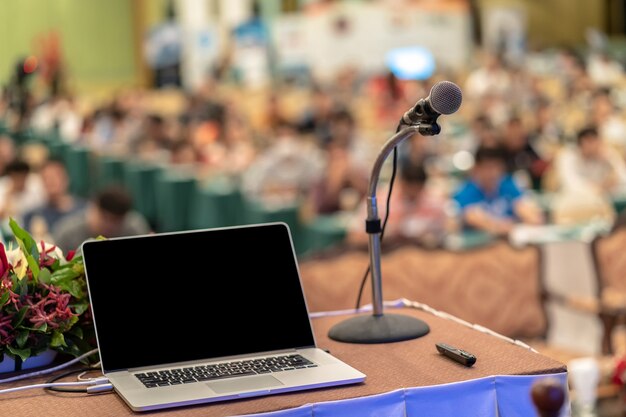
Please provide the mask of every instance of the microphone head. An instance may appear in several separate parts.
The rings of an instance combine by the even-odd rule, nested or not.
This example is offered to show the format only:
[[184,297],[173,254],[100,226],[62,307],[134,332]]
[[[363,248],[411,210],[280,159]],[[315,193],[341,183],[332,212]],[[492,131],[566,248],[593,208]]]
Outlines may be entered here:
[[445,115],[452,114],[458,110],[462,102],[462,93],[460,88],[455,83],[448,81],[442,81],[435,84],[431,89],[429,96],[430,105],[437,113]]

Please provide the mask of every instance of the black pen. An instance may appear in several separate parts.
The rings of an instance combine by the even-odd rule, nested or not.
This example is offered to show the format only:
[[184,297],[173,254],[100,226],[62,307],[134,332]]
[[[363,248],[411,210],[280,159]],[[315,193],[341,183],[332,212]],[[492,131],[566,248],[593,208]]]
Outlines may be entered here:
[[451,359],[465,366],[470,367],[476,362],[476,357],[472,354],[468,352],[446,344],[442,343],[437,343],[436,346],[438,352]]

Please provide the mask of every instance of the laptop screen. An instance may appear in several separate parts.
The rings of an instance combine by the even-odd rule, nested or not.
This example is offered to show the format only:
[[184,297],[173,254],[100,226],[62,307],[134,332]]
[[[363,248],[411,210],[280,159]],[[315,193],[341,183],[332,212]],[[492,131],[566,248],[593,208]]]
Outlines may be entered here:
[[83,246],[83,255],[103,368],[107,371],[277,350],[315,345],[288,228],[284,223],[185,232],[86,242]]

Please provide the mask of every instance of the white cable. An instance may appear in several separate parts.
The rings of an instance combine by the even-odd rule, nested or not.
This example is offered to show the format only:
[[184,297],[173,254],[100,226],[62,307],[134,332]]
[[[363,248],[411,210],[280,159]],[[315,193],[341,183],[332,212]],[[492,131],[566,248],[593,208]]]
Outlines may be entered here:
[[31,389],[41,388],[58,387],[78,386],[87,385],[95,385],[108,384],[109,380],[105,377],[100,377],[89,381],[69,382],[64,382],[46,383],[36,384],[0,390],[0,394],[4,394],[16,392]]
[[94,349],[89,351],[84,354],[69,361],[59,365],[55,367],[49,368],[39,371],[20,375],[0,380],[0,384],[17,381],[28,378],[33,377],[44,375],[63,369],[88,357],[98,352],[98,349]]
[[84,377],[87,373],[92,372],[89,370],[85,370],[87,371],[82,372],[77,376],[77,380],[80,381],[88,381],[94,378]]

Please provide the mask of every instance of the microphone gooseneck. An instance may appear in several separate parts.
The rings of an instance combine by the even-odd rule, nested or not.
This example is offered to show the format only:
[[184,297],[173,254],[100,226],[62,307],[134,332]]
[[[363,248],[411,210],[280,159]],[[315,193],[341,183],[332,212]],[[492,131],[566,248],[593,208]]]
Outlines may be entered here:
[[[462,103],[462,93],[457,85],[448,81],[442,81],[433,86],[428,97],[417,102],[415,106],[403,115],[395,135],[386,142],[375,160],[371,175],[366,199],[367,205],[366,231],[369,236],[368,244],[370,259],[369,267],[363,279],[363,284],[371,272],[372,296],[372,314],[367,316],[355,316],[334,325],[329,331],[328,335],[333,340],[350,343],[382,343],[402,341],[421,337],[429,333],[430,329],[426,323],[417,318],[400,314],[384,314],[382,288],[380,242],[383,230],[378,212],[376,192],[381,169],[388,155],[395,150],[398,144],[418,133],[424,135],[437,135],[440,131],[440,127],[436,122],[439,115],[455,113]],[[390,198],[396,166],[396,161],[394,157],[392,180],[388,190],[387,201]],[[384,218],[389,215],[389,207]]]

